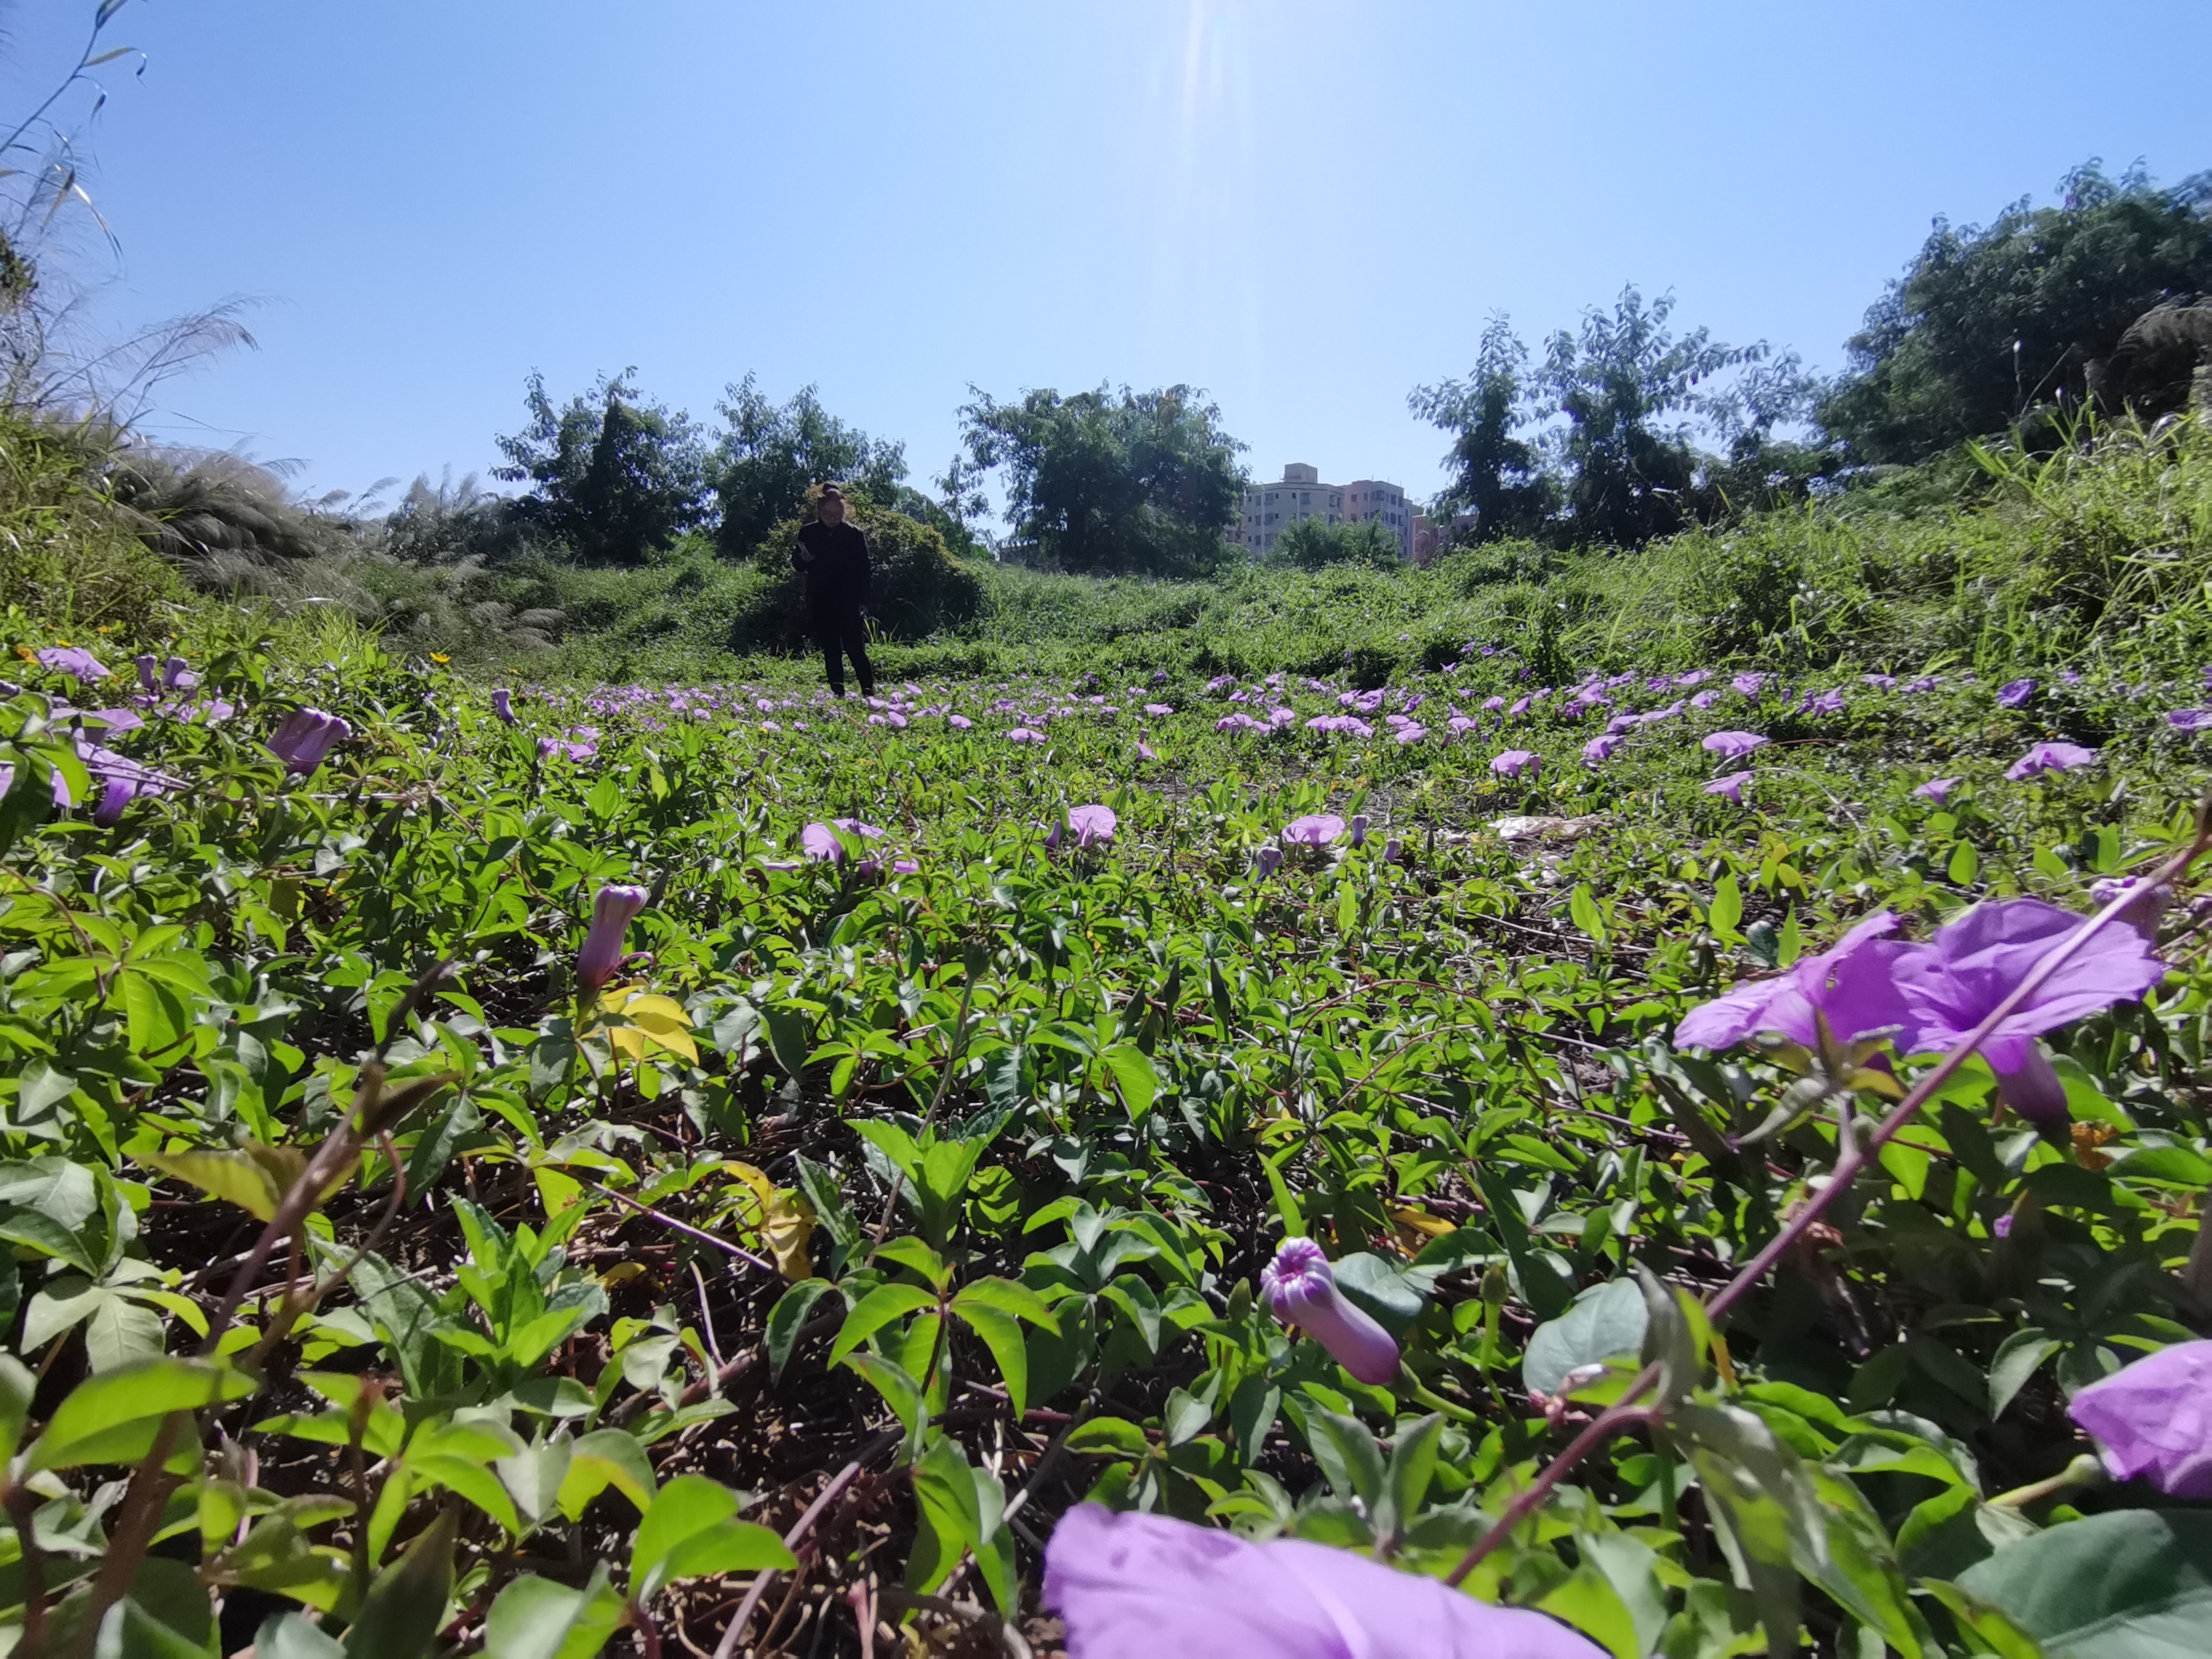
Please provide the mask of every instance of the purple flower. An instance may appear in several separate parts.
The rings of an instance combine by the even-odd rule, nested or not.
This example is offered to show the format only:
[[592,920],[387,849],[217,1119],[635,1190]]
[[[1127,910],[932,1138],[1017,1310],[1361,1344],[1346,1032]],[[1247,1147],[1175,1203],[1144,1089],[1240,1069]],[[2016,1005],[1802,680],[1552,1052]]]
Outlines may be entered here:
[[1408,721],[1397,728],[1395,739],[1401,745],[1409,744],[1417,742],[1426,734],[1426,728],[1418,724]]
[[1702,787],[1704,793],[1727,797],[1735,805],[1743,805],[1743,789],[1753,781],[1753,773],[1745,770],[1723,776],[1708,782]]
[[1493,775],[1502,778],[1516,779],[1525,775],[1533,779],[1540,773],[1541,757],[1534,752],[1522,750],[1508,750],[1493,757],[1488,767]]
[[1453,714],[1447,721],[1448,728],[1455,733],[1462,733],[1479,728],[1480,723],[1476,719],[1462,714]]
[[1158,756],[1146,742],[1139,738],[1136,744],[1136,750],[1139,758],[1145,761],[1154,761],[1158,759]]
[[1060,845],[1063,836],[1063,823],[1055,822],[1048,828],[1042,844],[1048,853],[1055,853]]
[[2160,921],[2173,896],[2172,886],[2152,886],[2140,877],[2103,878],[2093,883],[2090,890],[2092,901],[2099,908],[2124,897],[2126,902],[2116,915],[2117,921],[2133,929],[2153,946],[2156,944]]
[[1018,726],[1007,731],[1005,735],[1009,741],[1018,744],[1030,744],[1046,741],[1046,733],[1024,726]]
[[1482,710],[1486,712],[1500,712],[1506,707],[1505,701],[1502,696],[1493,696],[1485,700],[1481,705]]
[[156,659],[151,653],[142,653],[134,657],[133,661],[143,691],[149,697],[158,696],[161,688],[155,673]]
[[2008,1212],[1997,1218],[1992,1224],[1993,1236],[1999,1239],[2008,1238],[2013,1231],[2015,1218]]
[[1405,848],[1401,838],[1394,835],[1389,838],[1385,844],[1382,858],[1385,864],[1398,864],[1405,862]]
[[1748,696],[1757,696],[1762,692],[1770,677],[1761,672],[1747,672],[1736,675],[1731,681],[1731,685],[1737,692]]
[[1863,682],[1874,689],[1886,690],[1894,689],[1898,683],[1895,676],[1886,673],[1868,673],[1861,676]]
[[1260,1291],[1276,1317],[1311,1336],[1360,1382],[1378,1386],[1393,1381],[1401,1367],[1398,1343],[1370,1315],[1339,1294],[1328,1261],[1318,1244],[1306,1237],[1286,1238],[1261,1276]]
[[598,752],[596,744],[588,741],[568,741],[546,736],[537,740],[537,751],[541,758],[551,758],[556,756],[564,756],[571,761],[580,763],[593,757]]
[[1603,1659],[1603,1650],[1540,1613],[1481,1602],[1429,1577],[1399,1571],[1352,1551],[1290,1538],[1262,1542],[1158,1514],[1121,1513],[1086,1502],[1065,1514],[1047,1546],[1043,1604],[1066,1622],[1070,1659],[1196,1659],[1201,1655],[1269,1659]]
[[1144,705],[1144,713],[1149,716],[1157,717],[1171,716],[1176,711],[1172,706],[1158,702],[1151,702]]
[[35,653],[38,661],[44,668],[86,682],[108,678],[109,671],[84,647],[65,645],[39,649]]
[[947,724],[951,729],[964,731],[971,728],[974,723],[970,718],[957,714],[947,715]]
[[1956,776],[1934,778],[1916,787],[1911,793],[1916,796],[1927,799],[1940,805],[1946,802],[1949,794],[1960,781]]
[[1764,735],[1738,731],[1723,731],[1711,733],[1701,740],[1701,747],[1726,759],[1739,759],[1768,743],[1769,739]]
[[1821,714],[1840,713],[1845,706],[1844,692],[1840,687],[1816,694],[1808,692],[1800,705],[1801,712]]
[[503,725],[511,726],[516,724],[516,718],[512,708],[511,692],[507,687],[495,688],[492,696],[492,703],[495,714]]
[[311,775],[318,769],[333,746],[349,738],[352,728],[343,719],[313,708],[303,708],[290,714],[267,741],[267,747],[291,772],[303,776]]
[[641,886],[611,884],[603,885],[595,896],[590,927],[577,960],[577,977],[585,989],[595,991],[611,977],[623,957],[628,925],[648,901],[648,891]]
[[2096,750],[2062,741],[2037,743],[2005,773],[2008,779],[2017,782],[2049,772],[2063,772],[2091,763],[2096,757]]
[[1917,948],[1886,939],[1899,923],[1897,915],[1885,909],[1861,921],[1829,951],[1802,960],[1782,975],[1741,983],[1725,994],[1692,1011],[1678,1024],[1673,1040],[1676,1047],[1697,1045],[1717,1051],[1758,1034],[1771,1032],[1809,1048],[1818,1042],[1814,1012],[1824,1014],[1835,1037],[1848,1042],[1867,1033],[1906,1024],[1910,1016],[1894,985],[1892,969],[1900,953]]
[[2212,709],[2176,709],[2168,713],[2166,718],[2170,725],[2177,731],[2186,733],[2195,733],[2212,727]]
[[1702,669],[1676,675],[1671,683],[1676,688],[1689,689],[1702,684],[1712,678],[1711,671]]
[[2185,1499],[2212,1498],[2212,1340],[2169,1345],[2075,1392],[2068,1407],[2069,1415],[2098,1442],[2106,1467],[2118,1480],[2143,1478],[2166,1496]]
[[2023,678],[2008,683],[2001,688],[1996,696],[1998,705],[2007,708],[2017,708],[2023,706],[2032,698],[2036,689],[2037,682],[2032,678]]
[[1602,734],[1590,740],[1583,745],[1582,751],[1583,758],[1593,764],[1601,763],[1610,758],[1622,739],[1618,735]]
[[[1937,932],[1931,946],[1916,947],[1893,964],[1898,989],[1911,1016],[1898,1045],[1905,1052],[1933,1052],[1957,1046],[2026,979],[2043,958],[2085,924],[2084,917],[2039,899],[2022,897],[1979,903]],[[2107,927],[2097,934],[1989,1036],[1980,1051],[1997,1077],[2000,1097],[2022,1116],[2039,1123],[2063,1122],[2068,1115],[2063,1088],[2035,1039],[2039,1035],[2142,994],[2163,979],[2166,969],[2138,932]]]
[[1255,865],[1261,878],[1271,877],[1279,868],[1283,855],[1280,848],[1272,843],[1264,843],[1255,850],[1254,857]]
[[1346,826],[1344,819],[1336,814],[1305,814],[1291,821],[1282,831],[1282,840],[1290,843],[1315,848],[1326,846],[1343,836]]
[[1693,709],[1703,711],[1711,708],[1717,700],[1717,693],[1711,690],[1699,691],[1689,699],[1689,706]]
[[179,656],[172,655],[166,660],[162,682],[165,690],[189,690],[199,684],[199,677],[190,670],[185,659]]
[[1354,815],[1348,820],[1346,827],[1350,845],[1358,848],[1364,844],[1370,821],[1368,815],[1362,813]]
[[1079,805],[1067,813],[1068,826],[1074,833],[1079,848],[1111,842],[1118,824],[1117,816],[1109,807],[1098,804]]
[[804,825],[800,836],[800,847],[809,859],[841,865],[846,858],[845,848],[836,831],[841,830],[865,840],[881,838],[882,829],[851,817],[839,817],[826,823],[817,822]]

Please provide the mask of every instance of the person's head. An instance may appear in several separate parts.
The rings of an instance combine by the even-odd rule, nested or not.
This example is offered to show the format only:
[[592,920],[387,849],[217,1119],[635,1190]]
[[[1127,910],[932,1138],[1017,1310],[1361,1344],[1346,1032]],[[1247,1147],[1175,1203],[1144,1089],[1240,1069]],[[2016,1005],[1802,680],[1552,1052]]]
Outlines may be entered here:
[[833,526],[842,523],[846,518],[847,503],[840,486],[834,483],[827,483],[819,486],[817,492],[817,517],[821,522]]

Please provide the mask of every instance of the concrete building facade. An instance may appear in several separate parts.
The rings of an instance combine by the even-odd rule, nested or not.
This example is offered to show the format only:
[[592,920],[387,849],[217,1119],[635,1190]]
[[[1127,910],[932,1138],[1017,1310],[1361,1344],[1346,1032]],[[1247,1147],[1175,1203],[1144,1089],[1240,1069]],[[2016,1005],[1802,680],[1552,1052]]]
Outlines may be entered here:
[[1231,539],[1255,555],[1269,552],[1281,531],[1300,519],[1316,518],[1333,525],[1380,520],[1398,540],[1403,559],[1413,556],[1413,513],[1401,487],[1382,480],[1363,479],[1342,485],[1322,483],[1316,468],[1303,463],[1287,464],[1279,482],[1255,484],[1245,491],[1238,524]]

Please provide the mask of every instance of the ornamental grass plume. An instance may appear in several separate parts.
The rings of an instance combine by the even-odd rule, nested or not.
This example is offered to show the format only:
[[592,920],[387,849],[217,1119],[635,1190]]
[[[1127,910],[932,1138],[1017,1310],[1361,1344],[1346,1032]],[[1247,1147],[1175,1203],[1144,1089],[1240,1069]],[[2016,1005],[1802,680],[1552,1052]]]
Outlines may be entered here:
[[2106,1468],[2118,1480],[2143,1479],[2167,1497],[2185,1499],[2212,1499],[2212,1340],[2191,1340],[2166,1346],[2077,1390],[2068,1406],[2069,1415],[2097,1442]]
[[1065,1622],[1069,1659],[1602,1659],[1603,1649],[1540,1613],[1483,1603],[1429,1577],[1401,1571],[1348,1550],[1286,1537],[1262,1542],[1158,1514],[1115,1512],[1087,1502],[1064,1515],[1047,1546],[1042,1603]]
[[1261,1276],[1260,1291],[1277,1317],[1314,1338],[1351,1374],[1363,1382],[1378,1386],[1394,1380],[1401,1366],[1399,1345],[1376,1321],[1339,1293],[1328,1261],[1320,1247],[1308,1237],[1286,1238]]
[[610,884],[601,886],[594,898],[592,921],[576,963],[579,982],[588,991],[598,991],[612,975],[624,957],[627,927],[650,896],[645,888],[631,885]]
[[1289,843],[1318,848],[1331,843],[1344,835],[1346,827],[1345,819],[1336,814],[1306,814],[1292,820],[1282,831],[1282,839]]
[[[2086,925],[2087,918],[2037,898],[2022,897],[1978,903],[1937,932],[1930,945],[1910,948],[1892,968],[1908,1015],[1897,1044],[1901,1052],[1934,1052],[1956,1047],[2030,976],[2045,957]],[[2164,978],[2166,969],[2140,932],[2108,926],[2098,933],[1990,1034],[1979,1050],[1997,1077],[2000,1097],[2023,1117],[2044,1126],[2064,1123],[2069,1115],[2063,1087],[2036,1039],[2039,1035],[2141,995]]]
[[1723,731],[1710,733],[1701,740],[1701,747],[1726,759],[1739,759],[1769,743],[1769,739],[1764,735],[1739,731]]
[[2008,780],[2019,782],[2050,772],[2063,772],[2092,763],[2097,758],[2096,750],[2060,740],[2034,744],[2005,774]]
[[289,715],[267,740],[266,747],[292,772],[301,776],[310,775],[319,768],[332,748],[351,737],[351,726],[342,718],[313,708],[303,708]]
[[1067,827],[1074,833],[1077,848],[1081,848],[1111,843],[1119,823],[1117,816],[1110,808],[1100,804],[1090,804],[1072,808],[1067,814]]

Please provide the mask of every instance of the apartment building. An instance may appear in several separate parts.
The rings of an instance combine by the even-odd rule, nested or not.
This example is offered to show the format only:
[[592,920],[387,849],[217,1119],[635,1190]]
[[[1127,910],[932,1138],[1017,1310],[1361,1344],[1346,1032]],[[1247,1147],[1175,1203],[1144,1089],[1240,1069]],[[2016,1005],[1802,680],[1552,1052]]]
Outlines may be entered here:
[[1413,512],[1401,488],[1382,480],[1363,479],[1342,485],[1322,483],[1315,466],[1294,462],[1285,465],[1281,481],[1254,485],[1244,493],[1239,522],[1231,539],[1254,553],[1266,553],[1283,528],[1301,519],[1320,518],[1333,525],[1380,520],[1399,541],[1401,557],[1410,558],[1413,552]]

